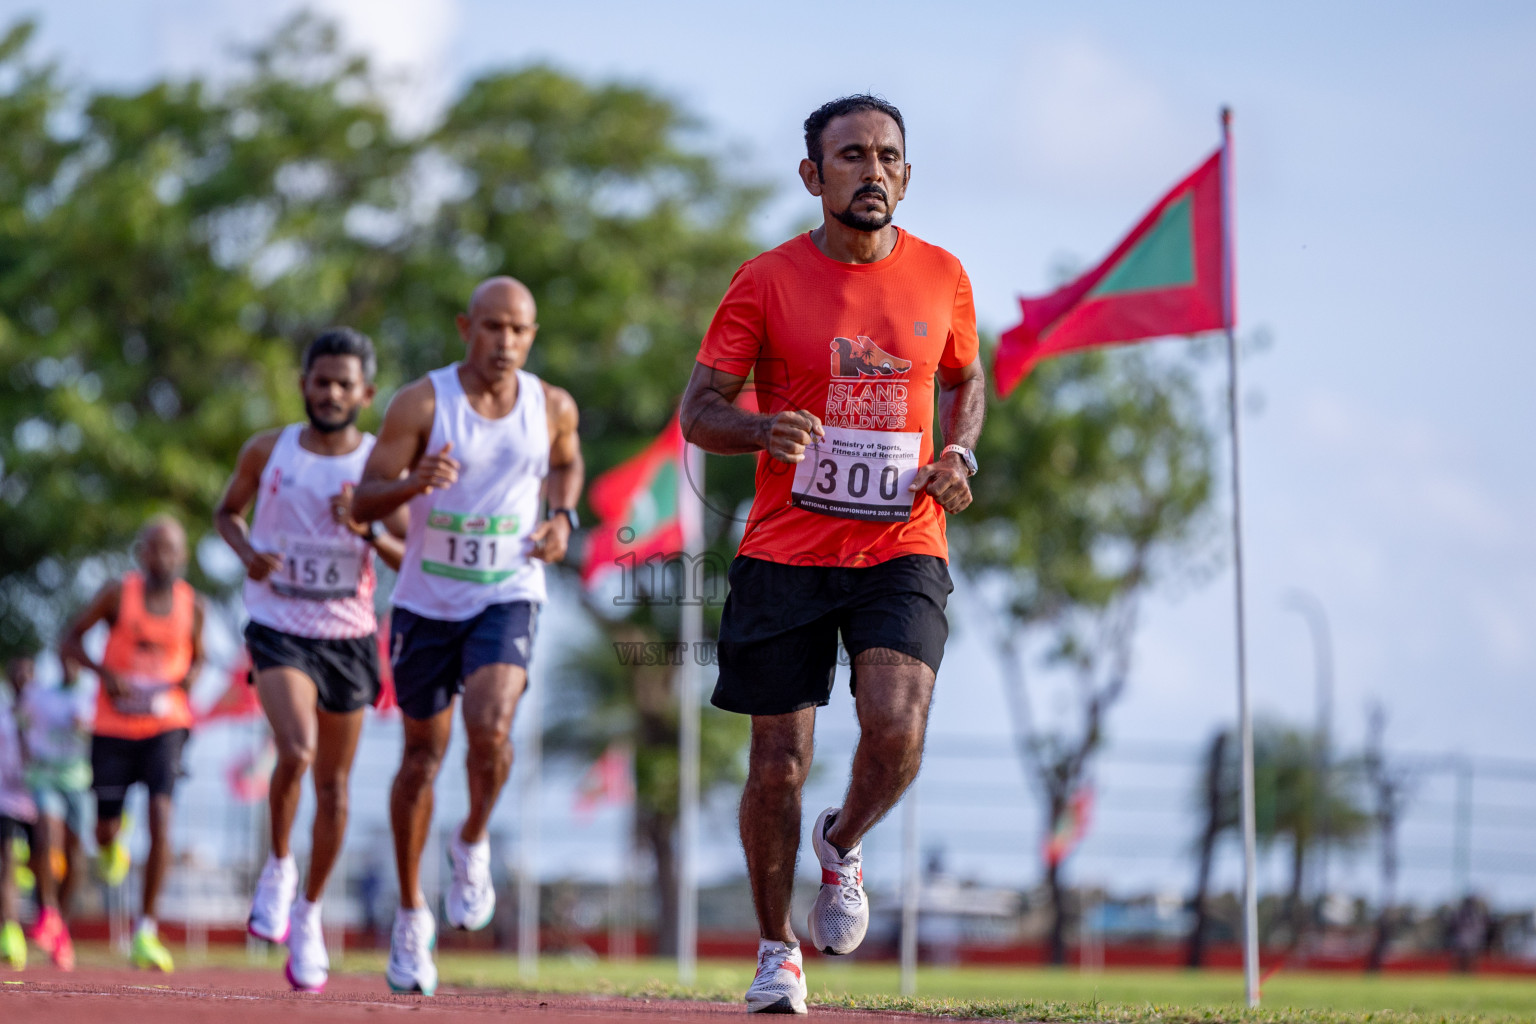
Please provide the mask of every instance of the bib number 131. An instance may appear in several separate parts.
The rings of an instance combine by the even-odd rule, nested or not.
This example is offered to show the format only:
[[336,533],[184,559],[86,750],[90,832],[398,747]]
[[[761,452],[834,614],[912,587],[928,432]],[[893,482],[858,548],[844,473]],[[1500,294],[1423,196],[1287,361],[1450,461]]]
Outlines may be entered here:
[[512,577],[525,566],[517,516],[467,515],[434,510],[429,517],[422,550],[422,567],[425,572],[469,582],[496,583]]
[[806,510],[842,518],[889,522],[909,520],[914,496],[908,489],[918,469],[922,433],[895,432],[826,427],[826,438],[806,450],[805,459],[797,465],[791,493],[792,504]]

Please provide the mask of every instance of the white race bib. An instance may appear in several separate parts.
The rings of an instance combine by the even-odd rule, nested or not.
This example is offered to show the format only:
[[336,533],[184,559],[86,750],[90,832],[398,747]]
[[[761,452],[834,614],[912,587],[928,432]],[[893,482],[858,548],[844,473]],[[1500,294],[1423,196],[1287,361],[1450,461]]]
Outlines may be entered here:
[[520,524],[517,516],[470,515],[434,510],[429,516],[424,533],[422,549],[423,572],[469,582],[493,584],[507,580],[527,568],[526,538],[518,536]]
[[826,426],[824,438],[807,447],[804,460],[797,465],[792,485],[792,503],[797,507],[834,517],[884,522],[908,521],[915,495],[908,490],[919,467],[922,433],[881,431]]
[[122,697],[113,700],[113,705],[118,712],[127,715],[144,715],[162,717],[169,711],[170,693],[175,684],[152,678],[139,676],[126,676],[121,679],[130,692]]
[[299,536],[280,533],[277,537],[277,553],[284,557],[284,564],[281,570],[268,578],[272,590],[282,596],[301,600],[322,601],[346,599],[357,596],[364,555],[360,542]]

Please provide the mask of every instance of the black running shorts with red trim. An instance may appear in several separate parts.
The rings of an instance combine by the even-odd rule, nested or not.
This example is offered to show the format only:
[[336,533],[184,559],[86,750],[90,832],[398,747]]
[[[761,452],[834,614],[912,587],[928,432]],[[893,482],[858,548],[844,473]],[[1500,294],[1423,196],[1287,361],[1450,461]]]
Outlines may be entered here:
[[[729,572],[730,588],[722,615],[718,647],[719,678],[710,702],[723,710],[752,715],[785,714],[829,703],[838,659],[838,636],[851,661],[870,649],[889,649],[920,660],[937,674],[949,633],[945,609],[952,585],[945,560],[927,555],[908,555],[865,567],[796,566],[737,556]],[[858,666],[854,666],[849,688],[856,688]]]
[[276,668],[291,668],[307,676],[316,685],[318,706],[323,711],[335,714],[349,714],[374,704],[380,695],[381,681],[377,634],[369,634],[363,637],[334,639],[302,637],[272,628],[253,620],[247,624],[244,634],[255,674]]

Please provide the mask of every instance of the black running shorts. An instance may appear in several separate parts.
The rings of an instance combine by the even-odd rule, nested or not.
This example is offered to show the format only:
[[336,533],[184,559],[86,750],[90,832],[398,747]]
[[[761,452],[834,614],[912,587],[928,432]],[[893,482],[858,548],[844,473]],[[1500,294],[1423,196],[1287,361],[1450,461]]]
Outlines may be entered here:
[[172,796],[181,767],[182,748],[189,734],[188,729],[174,729],[153,736],[137,739],[97,735],[92,738],[91,757],[93,776],[92,788],[97,796],[97,820],[111,820],[121,816],[128,789],[134,784],[143,782],[151,796]]
[[[829,703],[837,661],[839,634],[850,660],[871,649],[889,649],[922,661],[937,673],[949,632],[945,609],[952,585],[945,561],[933,556],[911,555],[864,567],[795,566],[738,556],[729,571],[730,588],[723,611],[718,644],[719,677],[711,701],[721,709],[751,715],[778,715]],[[850,686],[857,684],[857,665]]]
[[357,638],[337,639],[308,638],[279,631],[253,621],[247,624],[245,636],[255,673],[277,668],[291,668],[304,674],[316,685],[320,710],[336,714],[352,713],[376,702],[381,688],[377,634]]

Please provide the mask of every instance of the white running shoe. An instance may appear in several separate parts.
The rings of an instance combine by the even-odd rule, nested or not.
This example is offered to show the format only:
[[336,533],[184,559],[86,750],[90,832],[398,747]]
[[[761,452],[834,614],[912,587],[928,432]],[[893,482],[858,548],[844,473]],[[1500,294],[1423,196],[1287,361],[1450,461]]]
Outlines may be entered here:
[[445,910],[448,923],[454,928],[473,931],[484,928],[493,918],[496,900],[490,867],[490,846],[488,836],[475,844],[465,844],[460,837],[460,830],[455,829],[447,851],[453,877],[445,901]]
[[288,939],[290,914],[297,892],[298,874],[295,860],[291,855],[281,859],[269,855],[258,879],[248,920],[247,930],[251,935],[272,943],[284,943]]
[[391,941],[390,955],[386,970],[386,979],[392,991],[399,993],[415,992],[430,997],[437,987],[438,974],[433,957],[436,941],[436,927],[431,911],[424,907],[412,910],[397,908]]
[[289,954],[285,967],[285,976],[295,991],[319,993],[323,990],[328,979],[329,960],[321,923],[321,905],[301,898],[293,906],[287,943]]
[[749,1013],[763,1013],[806,1014],[807,985],[804,978],[802,954],[799,943],[787,944],[760,938],[757,970],[754,980],[745,996]]
[[843,856],[824,836],[841,809],[834,806],[822,812],[813,828],[813,847],[821,866],[822,883],[810,912],[808,922],[810,938],[815,949],[830,955],[845,955],[856,949],[865,937],[869,919],[868,902],[862,884],[862,843],[856,845]]

